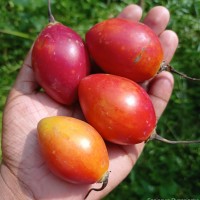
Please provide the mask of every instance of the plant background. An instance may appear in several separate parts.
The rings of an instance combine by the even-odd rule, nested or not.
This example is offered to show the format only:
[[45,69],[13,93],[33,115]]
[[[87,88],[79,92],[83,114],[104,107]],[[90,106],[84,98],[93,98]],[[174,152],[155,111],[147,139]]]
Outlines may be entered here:
[[[132,171],[126,179],[111,193],[104,200],[119,200],[123,199],[130,200],[134,199],[163,198],[200,198],[200,146],[196,144],[187,146],[183,145],[170,145],[157,142],[149,142],[146,146],[143,153]],[[15,79],[21,65],[33,41],[44,26],[48,23],[47,10],[47,0],[1,0],[0,3],[0,120],[2,120],[2,115],[7,95]],[[193,77],[200,77],[200,0],[153,0],[145,2],[144,15],[152,6],[162,5],[168,8],[171,14],[170,22],[167,28],[173,30],[179,35],[179,47],[171,63],[177,70],[184,72]],[[158,124],[157,131],[162,135],[168,138],[176,140],[185,139],[195,139],[200,138],[199,122],[200,118],[200,83],[186,80],[179,77],[175,76],[175,87],[169,104]],[[94,24],[105,19],[116,16],[125,6],[131,3],[137,3],[137,0],[68,0],[58,1],[52,0],[52,10],[56,19],[61,22],[77,31],[83,38],[86,31]],[[2,125],[0,125],[0,132],[2,132]]]

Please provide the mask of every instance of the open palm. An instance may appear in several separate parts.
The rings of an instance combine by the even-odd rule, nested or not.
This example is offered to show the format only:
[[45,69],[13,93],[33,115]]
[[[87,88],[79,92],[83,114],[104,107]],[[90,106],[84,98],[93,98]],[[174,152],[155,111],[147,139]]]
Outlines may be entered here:
[[[63,106],[57,103],[44,93],[39,91],[39,87],[35,79],[33,71],[31,67],[31,50],[25,61],[8,98],[5,108],[3,118],[3,138],[2,142],[3,160],[1,167],[1,175],[7,186],[13,180],[14,186],[9,186],[14,199],[57,199],[69,200],[78,199],[83,199],[91,185],[78,185],[70,184],[61,180],[52,174],[46,166],[39,149],[37,138],[37,133],[36,129],[38,121],[43,118],[49,116],[62,115],[75,117],[80,119],[84,119],[83,115],[78,104],[70,107]],[[100,199],[108,193],[115,187],[128,175],[142,151],[144,144],[142,143],[136,145],[122,146],[111,144],[107,144],[110,160],[110,168],[111,172],[108,186],[102,192],[92,192],[87,199]],[[178,41],[176,34],[171,31],[165,30],[169,20],[169,12],[163,7],[155,7],[149,12],[143,22],[148,25],[158,34],[164,50],[165,60],[169,63],[177,47]],[[173,86],[173,77],[167,72],[162,72],[147,84],[147,89],[155,108],[157,117],[159,118],[166,106],[171,94]],[[130,5],[121,12],[118,17],[129,18],[133,20],[140,20],[142,13],[141,9],[135,5]],[[18,192],[13,189],[16,188]],[[98,185],[92,185],[98,187]]]

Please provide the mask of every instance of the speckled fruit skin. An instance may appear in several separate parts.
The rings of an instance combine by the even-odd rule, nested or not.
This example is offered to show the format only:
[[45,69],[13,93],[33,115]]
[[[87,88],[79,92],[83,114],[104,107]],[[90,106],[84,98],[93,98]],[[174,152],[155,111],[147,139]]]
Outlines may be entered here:
[[84,114],[89,124],[90,124],[101,134],[103,138],[111,142],[124,145],[128,145],[133,144],[140,143],[147,140],[152,133],[156,126],[156,117],[154,109],[151,101],[148,95],[144,89],[136,83],[126,78],[114,75],[106,74],[94,74],[88,76],[81,80],[79,87],[79,94],[80,104]]
[[90,65],[88,53],[84,43],[81,38],[76,32],[60,23],[56,22],[54,23],[49,23],[42,31],[39,35],[34,44],[32,51],[32,66],[34,70],[37,81],[41,85],[48,95],[58,102],[62,104],[69,105],[73,103],[77,100],[77,88],[79,83],[82,78],[89,74],[90,69]]
[[130,20],[117,18],[112,18],[99,23],[93,26],[86,34],[86,44],[88,48],[89,52],[96,63],[107,73],[118,75],[128,78],[136,82],[143,82],[153,77],[158,71],[163,61],[163,52],[161,44],[157,35],[146,25],[139,22],[135,22]]
[[72,183],[81,184],[91,184],[101,180],[104,175],[107,171],[109,166],[109,162],[108,153],[104,142],[102,138],[96,130],[87,123],[83,121],[71,117],[59,116],[55,116],[53,117],[48,117],[43,119],[39,122],[37,127],[39,144],[43,156],[46,163],[50,169],[54,174],[67,181]]

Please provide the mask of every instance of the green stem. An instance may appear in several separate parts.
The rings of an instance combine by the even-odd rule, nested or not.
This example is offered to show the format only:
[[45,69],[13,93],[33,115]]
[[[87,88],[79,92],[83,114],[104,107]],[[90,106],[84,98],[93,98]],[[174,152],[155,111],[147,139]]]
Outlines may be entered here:
[[55,23],[55,19],[53,15],[52,14],[51,8],[51,4],[50,0],[48,0],[48,10],[49,22],[51,23]]
[[200,78],[195,78],[187,76],[187,75],[180,72],[179,72],[173,68],[173,67],[168,64],[164,63],[166,62],[164,60],[161,66],[159,71],[157,72],[159,73],[163,71],[167,71],[178,75],[184,78],[195,81],[200,81]]
[[153,133],[147,141],[153,140],[157,140],[165,143],[172,144],[189,144],[200,143],[200,140],[183,140],[179,141],[169,140],[165,138],[164,138],[156,133],[157,132],[153,132]]
[[107,173],[103,176],[102,180],[98,181],[103,184],[102,185],[100,188],[91,188],[88,192],[84,198],[85,199],[88,197],[92,190],[93,191],[101,191],[107,186],[108,182],[109,175],[110,171],[106,172]]

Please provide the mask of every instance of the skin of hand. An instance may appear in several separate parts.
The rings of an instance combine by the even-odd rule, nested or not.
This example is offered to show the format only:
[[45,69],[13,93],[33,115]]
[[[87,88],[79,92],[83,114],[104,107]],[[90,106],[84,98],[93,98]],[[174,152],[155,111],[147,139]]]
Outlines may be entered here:
[[[63,106],[55,102],[44,93],[39,91],[39,86],[36,81],[31,65],[31,50],[27,56],[8,97],[5,107],[3,117],[2,151],[3,157],[0,170],[0,199],[4,199],[8,200],[13,199],[19,200],[29,199],[68,200],[82,200],[91,187],[101,187],[97,184],[91,185],[80,185],[70,184],[61,180],[52,174],[46,166],[40,152],[38,144],[36,127],[39,120],[47,116],[62,115],[70,116],[83,119],[82,113],[78,105],[69,107]],[[111,172],[108,185],[103,191],[99,192],[92,191],[87,199],[92,200],[101,199],[115,188],[129,174],[141,153],[145,143],[141,143],[136,145],[123,146],[112,144],[107,144],[110,160],[110,168]],[[143,22],[153,29],[160,39],[164,52],[164,57],[166,62],[170,62],[178,45],[178,37],[172,30],[165,30],[170,18],[169,11],[164,7],[158,6],[151,9],[148,13]],[[174,83],[172,74],[166,72],[162,72],[146,84],[147,91],[151,98],[156,112],[157,119],[159,119],[165,108],[168,102],[172,92]],[[136,21],[140,21],[142,14],[142,9],[138,6],[133,4],[126,7],[117,17],[126,18]]]

